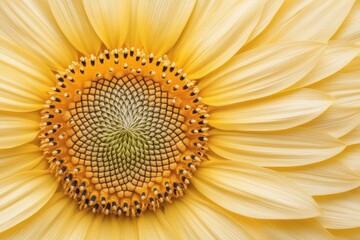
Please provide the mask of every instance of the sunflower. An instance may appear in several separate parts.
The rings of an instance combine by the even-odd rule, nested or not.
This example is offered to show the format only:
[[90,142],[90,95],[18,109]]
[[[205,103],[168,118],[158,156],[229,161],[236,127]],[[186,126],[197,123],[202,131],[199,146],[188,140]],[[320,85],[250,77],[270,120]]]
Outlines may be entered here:
[[257,239],[261,240],[294,239],[359,239],[360,233],[360,66],[360,1],[348,0],[309,1],[263,0],[244,1],[168,0],[105,1],[79,0],[3,0],[0,7],[0,239]]

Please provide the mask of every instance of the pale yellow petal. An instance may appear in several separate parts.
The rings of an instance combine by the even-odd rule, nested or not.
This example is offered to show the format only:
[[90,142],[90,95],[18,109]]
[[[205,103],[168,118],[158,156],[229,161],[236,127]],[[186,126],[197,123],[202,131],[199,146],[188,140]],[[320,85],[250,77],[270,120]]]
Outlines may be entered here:
[[333,101],[328,95],[323,92],[311,89],[301,89],[299,90],[279,95],[266,99],[261,99],[257,101],[235,105],[231,105],[219,108],[214,108],[211,112],[209,120],[210,125],[216,128],[227,130],[256,131],[268,131],[281,130],[295,127],[308,122],[314,119],[324,112],[329,107]]
[[257,39],[256,40],[256,45],[265,44],[271,42],[298,41],[300,40],[315,41],[328,41],[333,36],[347,16],[355,0],[346,0],[342,1],[334,0],[329,0],[327,1],[288,1],[291,3],[284,5],[280,10],[280,14],[275,18],[279,18],[274,24],[270,25],[266,32]]
[[204,197],[194,189],[189,189],[185,196],[176,200],[170,205],[164,208],[166,217],[171,223],[174,228],[176,234],[181,239],[187,240],[198,239],[222,239],[227,240],[236,239],[243,240],[262,239],[263,236],[260,228],[256,226],[256,220],[236,216],[230,212],[218,206]]
[[358,176],[360,176],[360,163],[359,159],[360,153],[360,145],[354,145],[346,148],[344,152],[337,157],[337,160],[341,162],[343,164],[350,170],[355,174]]
[[348,145],[360,144],[360,124],[359,124],[351,131],[347,134],[345,136],[341,137],[341,140]]
[[32,113],[23,113],[1,112],[0,110],[0,149],[12,148],[29,142],[33,140],[37,136],[39,129],[39,123],[40,117],[38,113],[30,112]]
[[[352,61],[360,52],[360,46],[343,41],[333,41],[328,43],[324,53],[320,59],[320,60],[307,76],[290,88],[294,89],[302,87],[312,84],[321,80],[335,73],[344,67]],[[360,69],[360,66],[357,67]]]
[[49,0],[49,5],[57,23],[66,37],[76,49],[81,52],[88,55],[92,54],[96,54],[100,49],[101,41],[98,37],[91,25],[87,16],[85,10],[83,6],[82,1],[74,0],[67,0],[61,1],[53,0]]
[[157,240],[174,239],[181,239],[174,234],[174,232],[173,227],[172,229],[174,219],[170,219],[166,217],[162,211],[158,210],[155,212],[149,212],[145,213],[138,219],[138,223],[139,239],[142,240],[152,239]]
[[259,223],[263,228],[268,235],[268,240],[332,240],[333,236],[318,222],[312,219],[305,220],[299,220],[273,221],[275,220],[269,221],[259,221]]
[[262,166],[273,167],[300,166],[319,162],[334,156],[342,151],[346,147],[342,142],[331,136],[320,131],[303,128],[298,128],[290,130],[277,132],[257,133],[227,131],[210,131],[209,144],[210,149],[217,154],[233,161],[244,162]]
[[0,13],[0,36],[36,56],[47,65],[54,69],[62,69],[71,63],[76,58],[77,54],[75,50],[68,41],[57,26],[46,1],[38,1],[34,0],[24,1],[16,1],[6,0],[1,2]]
[[241,2],[230,0],[221,2],[219,1],[211,1],[201,0],[196,2],[194,10],[188,24],[174,48],[174,54],[173,58],[179,66],[183,67],[189,78],[198,79],[219,67],[232,57],[244,44],[260,19],[264,2],[260,0],[248,1],[241,1]]
[[325,47],[323,44],[310,42],[289,42],[261,47],[238,55],[229,60],[226,64],[202,79],[199,84],[204,102],[209,105],[220,106],[265,97],[285,89],[294,84],[301,79],[310,71],[314,68],[319,60]]
[[[84,219],[80,220],[80,225],[85,225],[85,222],[87,222],[86,225],[88,225],[85,240],[86,238],[103,239],[111,239],[111,235],[109,234],[115,234],[116,237],[118,237],[118,233],[119,229],[118,226],[114,220],[113,222],[113,216],[111,216],[107,217],[102,214],[98,215],[92,215],[84,216]],[[110,229],[110,232],[106,232],[109,231]]]
[[[67,196],[63,192],[59,192],[54,198],[59,198],[59,200],[54,200],[54,203],[44,207],[42,213],[43,215],[38,216],[34,219],[35,225],[32,226],[32,228],[28,227],[24,228],[27,230],[32,230],[32,232],[35,236],[30,239],[53,239],[54,237],[58,239],[83,239],[84,233],[81,238],[67,238],[66,236],[74,232],[84,231],[85,230],[83,225],[79,224],[79,220],[82,215],[92,215],[92,213],[79,210],[78,206],[75,201]],[[51,219],[53,220],[47,225],[43,223],[45,218],[47,221]],[[33,228],[37,229],[34,234]]]
[[360,122],[360,110],[356,108],[348,108],[341,106],[332,105],[330,108],[317,118],[303,126],[313,129],[323,131],[337,138],[338,138],[346,134],[355,128]]
[[342,240],[358,240],[358,239],[360,235],[360,227],[358,228],[345,229],[339,230],[331,230],[330,232],[338,238]]
[[89,20],[93,28],[106,47],[110,49],[121,48],[126,38],[128,30],[129,24],[130,1],[126,0],[119,1],[115,0],[96,1],[88,0],[84,0],[83,5]]
[[338,73],[313,85],[311,87],[325,92],[337,100],[333,103],[339,106],[347,107],[352,108],[360,108],[360,72]]
[[360,70],[360,55],[356,57],[347,65],[347,66],[342,69],[341,68],[341,72],[348,73],[355,72],[359,72]]
[[0,180],[0,207],[1,211],[0,218],[0,233],[12,227],[28,218],[37,212],[42,207],[46,204],[55,192],[57,188],[58,184],[55,177],[54,177],[47,171],[30,171],[22,173]]
[[137,219],[136,219],[123,218],[120,223],[120,230],[122,234],[123,240],[135,240],[139,239],[139,231],[138,226]]
[[332,38],[332,39],[339,40],[343,40],[355,42],[359,44],[360,44],[360,1],[356,1],[347,17],[338,30]]
[[256,26],[250,35],[248,40],[246,41],[249,42],[252,40],[265,29],[270,23],[278,12],[279,8],[281,7],[284,2],[284,0],[266,0],[266,4],[265,5],[260,19]]
[[85,239],[107,240],[111,239],[122,240],[134,240],[138,239],[138,225],[137,223],[138,219],[134,219],[129,217],[119,217],[108,215],[110,216],[99,215],[95,215],[89,212],[80,220],[79,224],[84,226],[88,225],[86,232],[86,236]]
[[[20,239],[24,240],[43,239],[85,239],[90,223],[92,223],[97,216],[86,210],[79,210],[77,205],[74,200],[65,195],[62,191],[54,194],[45,206],[41,208],[38,212],[31,217],[1,234],[0,235],[1,238],[10,239]],[[87,221],[86,221],[82,221],[87,215]],[[83,224],[86,222],[86,225]]]
[[0,89],[0,111],[9,111],[22,112],[33,111],[41,109],[43,106],[43,102],[41,105],[41,101],[38,96],[34,95],[33,96],[38,98],[36,99],[30,99],[32,94],[27,94],[23,95],[22,92],[21,88],[18,89],[17,90],[15,86],[8,87],[10,86],[8,85],[3,88],[7,87],[7,91]]
[[229,161],[209,161],[203,163],[191,180],[197,190],[220,206],[232,212],[249,217],[255,218],[272,219],[297,219],[310,218],[319,215],[319,210],[315,202],[310,196],[303,192],[287,178],[282,177],[274,171],[249,164]]
[[130,47],[141,46],[140,36],[140,32],[137,28],[137,24],[138,18],[137,20],[138,14],[138,10],[139,0],[132,0],[130,1],[129,20],[129,25],[127,37],[125,43],[127,47]]
[[138,10],[137,25],[137,29],[141,29],[140,33],[140,38],[143,46],[146,52],[156,54],[157,56],[161,56],[168,52],[178,39],[184,28],[189,18],[195,4],[195,0],[180,0],[164,1],[160,0],[156,1],[140,0]]
[[6,149],[0,149],[0,179],[2,179],[20,172],[32,169],[34,167],[41,161],[45,161],[43,154],[39,147],[33,144],[26,144],[14,148]]
[[360,188],[344,193],[337,194],[328,196],[316,197],[316,200],[320,206],[322,210],[322,215],[318,218],[321,222],[326,228],[335,229],[342,229],[360,227]]
[[348,168],[335,158],[319,163],[300,167],[292,168],[280,168],[276,170],[291,179],[303,189],[310,194],[314,196],[319,195],[323,195],[334,194],[344,192],[356,188],[360,186],[360,177],[351,172]]
[[[13,227],[4,232],[0,233],[0,239],[21,239],[25,240],[32,239],[40,239],[47,230],[52,226],[54,221],[59,217],[67,206],[70,199],[66,198],[64,194],[60,193],[55,193],[51,198],[39,211],[29,218],[25,220]],[[43,220],[46,219],[46,221]]]
[[[86,236],[89,231],[89,229],[91,229],[90,225],[94,222],[94,216],[91,212],[87,211],[83,211],[79,210],[76,204],[77,203],[72,202],[67,204],[74,204],[75,206],[73,212],[73,214],[69,215],[69,218],[67,224],[64,224],[63,227],[64,235],[63,239],[86,239]],[[68,227],[71,226],[76,226],[75,228],[73,227]],[[70,199],[68,199],[72,201],[74,200]],[[131,239],[130,237],[129,240]]]
[[39,61],[27,52],[5,41],[0,40],[0,67],[1,71],[0,80],[0,110],[22,112],[39,110],[39,109],[43,108],[44,102],[47,95],[46,93],[52,85],[53,74],[45,64]]
[[307,7],[313,2],[312,0],[292,1],[287,0],[283,3],[281,7],[277,12],[275,16],[270,23],[261,33],[261,34],[243,48],[246,50],[258,47],[266,44],[271,41],[271,40],[279,31],[285,27],[287,23]]

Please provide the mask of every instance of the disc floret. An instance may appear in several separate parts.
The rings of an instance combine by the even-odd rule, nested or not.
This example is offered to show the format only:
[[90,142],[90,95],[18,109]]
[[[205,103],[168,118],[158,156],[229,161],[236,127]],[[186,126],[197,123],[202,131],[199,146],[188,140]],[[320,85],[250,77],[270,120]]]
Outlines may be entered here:
[[63,72],[56,74],[57,86],[53,87],[42,112],[41,125],[41,147],[50,164],[50,169],[62,184],[66,194],[78,201],[80,208],[91,208],[93,212],[131,216],[138,216],[144,211],[150,209],[154,210],[163,204],[183,195],[189,183],[193,173],[203,160],[206,153],[208,108],[201,101],[195,82],[187,78],[185,73],[165,56],[156,59],[153,54],[147,55],[139,49],[124,49],[106,50],[97,56],[81,57],[79,62],[74,62]]

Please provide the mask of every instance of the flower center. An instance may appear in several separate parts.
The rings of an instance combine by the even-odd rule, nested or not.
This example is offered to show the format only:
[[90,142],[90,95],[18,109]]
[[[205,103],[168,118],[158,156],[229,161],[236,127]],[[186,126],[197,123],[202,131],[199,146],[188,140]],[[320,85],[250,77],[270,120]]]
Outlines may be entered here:
[[201,102],[195,82],[190,80],[166,57],[155,59],[152,53],[148,56],[139,50],[117,49],[110,52],[106,50],[97,57],[81,58],[79,63],[74,63],[66,70],[56,75],[58,86],[53,87],[42,114],[40,139],[42,139],[41,146],[50,164],[50,169],[62,184],[65,193],[76,200],[81,208],[92,208],[93,212],[131,216],[138,216],[145,210],[158,208],[163,203],[183,195],[193,173],[201,162],[206,151],[207,119],[207,108]]

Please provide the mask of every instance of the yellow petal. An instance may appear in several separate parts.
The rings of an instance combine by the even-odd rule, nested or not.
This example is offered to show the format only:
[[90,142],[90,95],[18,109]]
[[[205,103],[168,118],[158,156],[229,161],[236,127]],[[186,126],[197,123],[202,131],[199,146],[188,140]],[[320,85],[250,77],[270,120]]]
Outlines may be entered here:
[[58,185],[56,178],[51,175],[48,171],[29,171],[12,176],[1,180],[0,183],[0,207],[1,211],[0,220],[0,232],[8,229],[23,221],[31,216],[47,203],[56,190]]
[[227,161],[209,161],[202,164],[192,179],[192,183],[197,190],[220,206],[232,212],[249,217],[255,218],[272,219],[297,219],[310,218],[319,215],[319,210],[314,200],[285,178],[273,171],[253,165],[244,163]]
[[275,240],[332,240],[333,236],[320,224],[316,221],[312,219],[305,220],[299,220],[273,221],[275,220],[269,221],[263,220],[258,222],[268,235],[268,239]]
[[[331,41],[327,46],[323,55],[321,56],[320,60],[314,68],[310,72],[307,76],[290,88],[294,89],[302,87],[312,84],[321,80],[335,73],[344,67],[352,61],[360,52],[360,46],[348,42],[340,41]],[[358,69],[360,68],[358,65]]]
[[[120,227],[120,231],[122,234],[122,236],[123,240],[135,240],[139,239],[139,232],[138,228],[137,219],[125,218],[124,217],[120,223],[119,222]],[[121,240],[121,238],[119,239]]]
[[132,0],[130,1],[129,22],[129,27],[127,37],[125,43],[127,47],[141,46],[140,35],[140,30],[139,32],[137,28],[138,10],[139,0]]
[[331,136],[320,131],[303,128],[297,128],[295,129],[278,132],[260,133],[215,131],[210,132],[209,143],[210,149],[219,155],[233,161],[244,162],[262,166],[273,167],[299,166],[319,162],[334,156],[342,151],[346,147],[342,142]]
[[[86,221],[88,226],[87,230],[88,229],[86,234],[87,238],[102,239],[111,239],[111,234],[114,234],[114,239],[118,239],[118,234],[119,230],[118,225],[114,220],[113,222],[113,216],[105,217],[104,215],[100,214],[101,215],[93,216],[91,219],[91,216],[84,216],[84,218],[81,222],[83,222],[84,225]],[[81,223],[79,224],[82,225]]]
[[347,108],[340,106],[332,105],[330,108],[317,118],[310,122],[304,125],[309,128],[314,129],[320,130],[329,134],[337,138],[338,138],[346,134],[356,127],[360,122],[360,110],[355,108]]
[[[85,239],[86,233],[89,227],[82,224],[85,216],[88,216],[93,218],[98,217],[90,212],[85,210],[79,210],[76,203],[62,192],[59,192],[54,194],[45,206],[41,208],[38,212],[26,220],[20,223],[1,234],[0,237],[4,237],[6,239],[54,239],[54,235],[56,239]],[[88,223],[94,222],[92,218],[91,221],[85,221]]]
[[326,228],[337,229],[342,229],[360,227],[360,188],[348,192],[327,196],[320,197],[316,197],[316,200],[320,206],[322,210],[322,215],[318,218],[321,222]]
[[20,172],[32,169],[34,167],[41,161],[44,160],[42,151],[39,148],[39,147],[33,144],[28,144],[20,146],[14,148],[6,149],[0,149],[0,179],[2,179]]
[[221,1],[214,1],[210,2],[205,0],[201,1],[197,1],[192,15],[183,33],[174,48],[174,59],[178,65],[183,67],[188,74],[189,78],[197,79],[202,77],[222,65],[234,55],[242,46],[246,41],[260,19],[264,2],[259,0],[238,2],[232,0],[220,2]]
[[202,92],[203,101],[207,104],[216,106],[220,106],[265,97],[285,89],[294,84],[305,76],[317,63],[320,58],[325,47],[325,45],[319,43],[305,42],[289,42],[261,47],[238,55],[229,60],[226,64],[205,77],[200,81],[199,86]]
[[[57,192],[51,200],[48,205],[44,206],[39,215],[35,215],[34,219],[30,217],[29,221],[33,224],[24,227],[26,231],[32,231],[30,235],[34,234],[33,239],[52,239],[55,235],[57,239],[86,239],[86,235],[89,229],[91,224],[97,216],[92,214],[89,210],[80,210],[77,203],[62,192]],[[44,224],[44,219],[47,219],[48,224]],[[36,228],[36,231],[32,230]],[[83,221],[85,219],[88,221]]]
[[42,108],[47,95],[46,93],[52,85],[53,74],[50,70],[44,63],[40,62],[30,54],[7,42],[0,40],[0,67],[1,71],[0,80],[0,110],[25,112],[38,110]]
[[238,217],[213,203],[205,198],[203,198],[201,194],[194,189],[189,190],[184,197],[177,199],[170,205],[165,208],[165,212],[166,218],[170,220],[177,236],[181,239],[237,239],[242,240],[263,239],[259,228],[255,228],[256,221],[251,219]]
[[140,33],[140,38],[145,51],[156,54],[157,56],[161,56],[167,52],[175,44],[184,28],[189,18],[195,4],[195,0],[189,0],[185,1],[181,0],[163,1],[156,1],[140,0],[138,10],[137,29],[141,29]]
[[266,99],[261,99],[257,101],[235,105],[231,105],[224,107],[214,109],[211,113],[209,120],[210,125],[216,128],[226,130],[257,131],[268,131],[281,130],[295,127],[308,122],[319,116],[321,114],[330,106],[333,100],[323,92],[311,89],[301,89],[299,90],[279,95]]
[[130,2],[127,0],[120,1],[108,0],[104,1],[100,1],[85,0],[83,3],[85,11],[92,26],[95,31],[99,37],[109,49],[121,48],[125,40],[127,35],[129,22]]
[[356,188],[360,186],[360,178],[352,173],[348,168],[335,158],[330,160],[315,164],[300,167],[292,168],[280,168],[276,170],[291,179],[308,193],[314,196],[319,195],[323,195],[334,194],[344,192]]
[[139,239],[142,240],[152,239],[156,240],[167,239],[178,239],[174,233],[172,228],[173,222],[171,222],[175,219],[170,219],[166,217],[162,211],[157,210],[156,212],[148,212],[143,214],[138,220]]
[[343,164],[350,170],[355,174],[358,176],[360,176],[360,163],[359,159],[360,153],[360,145],[354,145],[346,148],[344,152],[337,157],[338,161],[339,161]]
[[301,1],[301,3],[293,3],[283,6],[278,17],[281,19],[275,24],[270,26],[266,34],[257,40],[257,44],[264,44],[270,42],[279,42],[304,40],[311,41],[328,41],[338,29],[348,14],[355,0],[346,0],[342,1],[334,0],[329,0],[327,1],[311,1],[310,3],[307,1]]
[[360,70],[360,56],[358,56],[354,58],[347,66],[342,69],[341,68],[341,72],[349,73],[354,72],[359,72]]
[[[38,99],[29,99],[29,93],[27,94],[28,96],[22,95],[21,91],[22,91],[19,87],[19,90],[12,86],[13,87],[9,87],[5,86],[7,87],[7,91],[4,91],[0,90],[0,110],[6,111],[25,112],[38,110],[42,108],[44,104],[40,102],[42,101]],[[34,96],[38,97],[40,96],[32,95]]]
[[333,103],[339,106],[354,108],[360,108],[360,71],[356,72],[346,73],[338,73],[313,85],[311,87],[325,92],[337,100]]
[[348,145],[360,144],[360,124],[359,124],[351,131],[347,134],[345,136],[341,137],[341,140]]
[[12,148],[29,142],[35,138],[38,133],[39,129],[39,121],[40,117],[39,117],[38,113],[18,113],[4,112],[0,112],[0,149]]
[[337,237],[337,239],[342,240],[358,240],[358,239],[360,235],[360,226],[359,228],[355,228],[339,230],[331,230],[331,233]]
[[64,34],[74,47],[84,54],[96,54],[100,49],[101,41],[98,37],[91,25],[89,21],[82,3],[82,1],[72,0],[56,1],[58,0],[50,0],[49,5],[57,23],[61,29]]
[[284,0],[267,0],[265,5],[260,19],[256,26],[250,35],[248,40],[246,41],[249,42],[252,40],[265,29],[270,23],[278,12],[279,8],[281,7],[284,2]]
[[57,26],[54,20],[48,5],[46,1],[37,1],[33,0],[25,1],[14,1],[8,0],[1,2],[0,15],[0,34],[3,38],[20,47],[25,49],[35,56],[37,56],[47,65],[54,69],[63,69],[75,59],[77,55],[75,50],[70,44]]
[[360,19],[360,2],[356,1],[347,17],[338,30],[332,38],[332,39],[339,40],[354,41],[352,42],[360,43],[360,23],[359,25]]
[[[88,230],[91,229],[90,226],[94,221],[94,216],[89,212],[83,212],[76,208],[74,212],[74,213],[76,213],[71,215],[68,222],[63,226],[64,235],[63,239],[86,239],[87,233],[91,231]],[[75,228],[73,227],[68,227],[71,226],[76,226]],[[73,204],[77,204],[75,203],[70,203]]]
[[311,4],[312,0],[304,0],[302,1],[285,1],[277,12],[275,16],[267,27],[263,30],[259,36],[258,36],[251,42],[245,46],[245,49],[250,49],[265,45],[280,31],[285,27],[287,23],[307,7]]
[[[65,197],[65,195],[61,193],[55,193],[51,198],[39,211],[29,218],[23,221],[15,226],[0,234],[0,239],[40,239],[47,230],[52,226],[54,221],[60,216],[67,206],[65,205],[69,203]],[[43,220],[46,219],[46,221]]]
[[[122,240],[133,240],[138,239],[138,227],[137,220],[139,219],[134,219],[127,217],[106,216],[102,215],[94,215],[89,211],[84,217],[84,218],[79,221],[80,225],[84,226],[88,225],[86,232],[86,237],[83,239],[88,239],[107,240],[111,239]],[[77,239],[79,238],[74,238],[74,234],[71,239]]]

